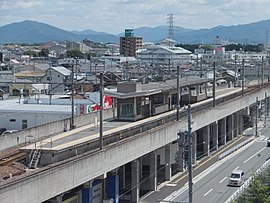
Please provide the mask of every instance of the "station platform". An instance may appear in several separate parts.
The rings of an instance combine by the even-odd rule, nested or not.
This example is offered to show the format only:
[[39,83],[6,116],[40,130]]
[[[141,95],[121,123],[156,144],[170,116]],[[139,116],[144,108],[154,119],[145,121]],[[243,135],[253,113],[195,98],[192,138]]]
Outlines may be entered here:
[[[32,143],[20,149],[26,151],[30,151],[36,149],[49,152],[49,151],[54,152],[64,151],[73,148],[75,148],[88,142],[99,139],[100,133],[99,122],[95,122],[97,123],[90,124],[80,127],[74,129],[70,131],[64,132],[43,140],[33,143]],[[155,120],[167,115],[174,114],[176,113],[176,109],[168,112],[155,116],[134,122],[123,121],[111,120],[107,120],[103,121],[103,137],[122,131],[129,131],[132,127],[140,125],[149,121],[150,120]],[[228,88],[226,89],[221,89],[216,91],[216,98],[225,96],[241,91],[241,88]],[[212,99],[212,98],[197,103],[203,103]]]

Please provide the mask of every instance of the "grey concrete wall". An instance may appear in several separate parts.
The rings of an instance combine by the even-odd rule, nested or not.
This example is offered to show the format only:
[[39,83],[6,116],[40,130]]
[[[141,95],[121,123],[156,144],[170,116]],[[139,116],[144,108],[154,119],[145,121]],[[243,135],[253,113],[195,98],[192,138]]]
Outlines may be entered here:
[[[54,122],[53,122],[38,126],[30,128],[25,129],[11,134],[3,135],[5,136],[0,136],[0,151],[26,142],[33,142],[34,140],[38,141],[44,137],[69,130],[70,128],[70,118],[69,118],[58,121]],[[94,112],[92,113],[74,117],[74,122],[77,127],[78,127],[95,122],[95,118],[99,120],[99,112]],[[112,118],[112,109],[108,109],[110,110],[104,110],[103,118],[105,119]]]
[[[59,166],[56,166],[50,169],[46,168],[41,169],[40,173],[33,174],[28,177],[18,179],[3,186],[3,183],[0,183],[0,195],[1,203],[20,202],[20,203],[37,202],[41,202],[46,200],[82,184],[118,167],[168,144],[177,139],[177,133],[181,127],[183,130],[187,125],[186,120],[184,119],[179,122],[174,122],[160,126],[130,139],[117,144],[96,153],[83,156]],[[255,97],[263,98],[265,89],[249,95],[237,99],[214,109],[207,110],[203,112],[193,115],[193,131],[199,129],[235,112],[240,110],[249,105],[255,102]],[[267,90],[269,96],[270,90]]]

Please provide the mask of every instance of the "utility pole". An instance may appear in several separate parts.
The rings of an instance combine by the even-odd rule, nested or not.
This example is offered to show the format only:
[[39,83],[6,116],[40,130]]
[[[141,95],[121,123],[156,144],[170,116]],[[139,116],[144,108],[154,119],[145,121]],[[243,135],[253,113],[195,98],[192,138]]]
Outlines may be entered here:
[[177,66],[177,121],[179,121],[179,117],[180,105],[180,95],[181,97],[180,92],[180,82],[179,79],[180,81],[179,76],[180,69],[179,71],[179,66]]
[[199,68],[198,62],[199,64],[198,59],[198,54],[197,52],[196,63],[196,71],[198,71],[198,66]]
[[200,77],[201,79],[203,75],[202,68],[202,56],[200,59]]
[[256,104],[255,119],[255,135],[257,138],[258,134],[258,97],[256,97]]
[[74,64],[72,64],[72,73],[71,88],[71,117],[70,128],[71,130],[74,129],[75,125],[74,127]]
[[262,68],[261,72],[262,70],[262,76],[261,83],[262,89],[264,86],[264,57],[262,57]]
[[268,84],[270,81],[270,49],[269,51],[267,47],[267,62],[268,76]]
[[237,60],[236,62],[237,57],[235,54],[235,61],[234,59],[235,65],[234,63],[235,67],[235,78],[234,87],[237,87],[237,80],[238,76],[237,65]]
[[265,108],[264,112],[265,116],[264,123],[264,127],[266,127],[266,123],[268,115],[268,109],[267,111],[268,108],[267,95],[266,91],[265,93],[264,106],[264,110]]
[[269,117],[269,99],[266,93],[266,105],[265,105],[267,117]]
[[244,96],[244,69],[245,63],[245,59],[243,59],[242,64],[242,96]]
[[100,76],[100,141],[99,139],[100,146],[100,150],[104,149],[103,148],[103,84],[104,86],[103,81],[103,74],[101,71]]
[[257,72],[257,76],[258,84],[259,86],[261,84],[260,75],[260,63],[256,61]]
[[213,74],[213,87],[212,85],[213,89],[212,87],[213,95],[213,107],[215,107],[215,104],[216,100],[215,102],[216,98],[216,86],[215,88],[216,84],[216,64],[214,61]]
[[[49,69],[50,79],[50,83],[52,83],[52,72],[51,68],[52,64],[50,60],[50,57],[49,59]],[[49,105],[51,105],[52,95],[51,93],[52,89],[52,84],[50,84],[49,91]]]
[[191,107],[192,106],[188,105],[188,159],[189,165],[188,169],[189,175],[189,203],[192,203],[193,201],[193,191],[192,189],[193,185],[192,178],[193,180],[192,169],[192,149],[191,145],[192,141],[192,131],[191,114]]
[[78,63],[77,60],[78,62],[78,57],[75,57],[76,65],[76,83],[77,81],[78,77],[77,79],[78,73],[78,65],[77,67]]

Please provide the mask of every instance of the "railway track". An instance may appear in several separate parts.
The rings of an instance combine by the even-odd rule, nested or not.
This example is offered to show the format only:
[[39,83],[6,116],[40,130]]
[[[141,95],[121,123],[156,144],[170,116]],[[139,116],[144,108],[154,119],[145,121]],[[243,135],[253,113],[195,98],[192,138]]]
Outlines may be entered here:
[[8,165],[13,162],[20,160],[24,158],[26,158],[27,155],[26,152],[22,152],[18,151],[11,154],[7,155],[6,156],[1,158],[0,161],[0,166],[4,166]]

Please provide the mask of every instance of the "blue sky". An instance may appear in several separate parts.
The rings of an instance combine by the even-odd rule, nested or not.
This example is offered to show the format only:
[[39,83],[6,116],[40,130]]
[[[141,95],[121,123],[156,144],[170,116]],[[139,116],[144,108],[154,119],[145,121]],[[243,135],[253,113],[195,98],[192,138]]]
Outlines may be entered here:
[[32,20],[46,23],[67,30],[82,30],[91,29],[97,31],[102,31],[114,34],[122,33],[125,28],[135,28],[145,26],[155,27],[161,25],[167,25],[167,14],[171,13],[174,14],[174,25],[195,29],[205,28],[209,28],[220,25],[232,25],[245,24],[262,20],[270,19],[270,0],[0,0],[0,26],[15,22],[19,22],[25,20]]

